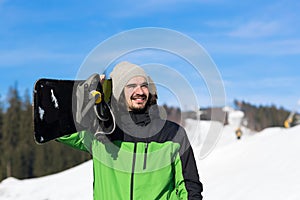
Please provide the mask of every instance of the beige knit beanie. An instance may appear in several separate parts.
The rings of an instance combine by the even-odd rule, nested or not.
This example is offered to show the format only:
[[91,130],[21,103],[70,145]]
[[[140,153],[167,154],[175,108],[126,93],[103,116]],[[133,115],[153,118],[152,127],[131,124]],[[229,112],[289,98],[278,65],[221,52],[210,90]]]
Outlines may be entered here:
[[146,73],[142,68],[137,65],[124,61],[122,62],[118,63],[114,68],[112,72],[110,74],[111,79],[112,77],[112,82],[113,90],[112,88],[113,95],[117,101],[119,98],[124,88],[130,79],[137,76],[141,76],[144,77],[149,83],[148,77]]
[[154,82],[150,76],[148,76],[149,86],[149,92],[153,95],[157,95],[157,90],[156,86]]

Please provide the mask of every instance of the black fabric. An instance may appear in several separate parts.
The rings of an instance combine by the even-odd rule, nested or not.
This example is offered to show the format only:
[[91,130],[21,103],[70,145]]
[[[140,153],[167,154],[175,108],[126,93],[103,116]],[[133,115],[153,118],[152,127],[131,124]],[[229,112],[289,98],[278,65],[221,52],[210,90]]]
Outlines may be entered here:
[[150,117],[148,113],[148,112],[143,113],[139,113],[130,111],[129,113],[131,117],[131,118],[135,124],[140,126],[144,126],[148,125],[151,121]]

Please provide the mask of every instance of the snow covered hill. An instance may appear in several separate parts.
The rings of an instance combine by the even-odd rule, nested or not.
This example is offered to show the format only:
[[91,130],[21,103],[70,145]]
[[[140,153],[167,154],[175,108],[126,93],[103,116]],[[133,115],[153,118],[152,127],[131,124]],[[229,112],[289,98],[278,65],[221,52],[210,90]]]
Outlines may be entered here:
[[0,199],[3,200],[74,200],[93,199],[92,190],[92,163],[93,162],[89,161],[80,165],[65,171],[55,174],[43,177],[31,179],[20,180],[13,178],[8,178],[0,183]]
[[[300,200],[300,161],[299,157],[300,149],[300,125],[289,129],[277,128],[270,128],[266,129],[261,132],[234,142],[229,145],[217,148],[203,160],[200,163],[200,175],[204,184],[204,195],[207,199],[216,200],[220,199],[233,200],[251,200],[255,199],[260,200]],[[224,132],[223,137],[225,138],[234,133]]]
[[[224,127],[216,146],[209,154],[204,157],[199,157],[199,149],[195,148],[196,157],[200,160],[197,162],[201,179],[204,186],[204,190],[203,194],[206,200],[296,200],[300,200],[300,161],[299,157],[300,149],[300,125],[289,129],[277,128],[268,128],[258,133],[253,134],[249,130],[245,129],[241,140],[237,140],[234,133],[235,128],[232,124]],[[33,179],[19,180],[12,178],[6,179],[0,183],[0,200],[73,200],[92,199],[92,163],[89,161],[76,167],[57,174],[47,176]],[[204,130],[208,130],[212,122],[201,121],[199,128],[202,130],[199,141],[195,141],[201,144],[200,140],[206,137],[208,133]],[[196,121],[189,120],[186,127],[189,133],[194,131]]]

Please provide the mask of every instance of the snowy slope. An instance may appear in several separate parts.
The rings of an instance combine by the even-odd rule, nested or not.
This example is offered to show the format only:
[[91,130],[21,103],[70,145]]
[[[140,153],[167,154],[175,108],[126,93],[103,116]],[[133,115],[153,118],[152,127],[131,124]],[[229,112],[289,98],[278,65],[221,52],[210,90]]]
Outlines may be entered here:
[[56,174],[38,178],[22,180],[20,180],[13,178],[8,178],[0,183],[0,199],[3,200],[75,200],[92,199],[92,177],[93,179],[92,170],[92,163],[93,162],[89,161],[80,165],[65,171]]
[[[300,200],[300,162],[299,158],[300,146],[300,126],[289,129],[277,128],[269,128],[250,137],[244,138],[240,141],[236,141],[227,146],[217,147],[210,155],[200,162],[199,169],[205,189],[204,196],[208,199],[216,200],[220,199],[241,200],[239,199],[248,200],[258,199],[265,200]],[[223,138],[229,137],[228,134],[234,134],[227,132],[223,132]]]
[[[289,129],[277,128],[268,128],[258,133],[254,134],[244,128],[244,135],[240,141],[235,138],[234,131],[236,127],[232,125],[224,126],[223,131],[216,146],[211,153],[197,162],[201,179],[204,186],[204,195],[206,200],[296,200],[300,200],[300,161],[299,157],[300,149],[300,125]],[[0,183],[0,200],[71,200],[92,199],[92,163],[89,161],[76,167],[57,174],[34,179],[20,180],[9,178]],[[212,122],[202,121],[200,125],[202,131],[201,134],[202,139],[208,135],[202,130],[208,130]],[[188,120],[187,130],[193,130],[196,121]],[[195,154],[198,159],[199,148],[195,148]]]

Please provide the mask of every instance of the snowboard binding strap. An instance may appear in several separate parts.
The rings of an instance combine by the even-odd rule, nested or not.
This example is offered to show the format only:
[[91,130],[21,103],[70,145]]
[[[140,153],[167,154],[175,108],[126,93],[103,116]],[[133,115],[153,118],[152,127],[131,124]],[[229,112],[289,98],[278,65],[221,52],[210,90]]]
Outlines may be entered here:
[[[115,118],[113,113],[111,109],[104,99],[104,95],[102,86],[100,82],[100,78],[99,74],[93,74],[85,81],[77,86],[76,95],[77,102],[76,117],[76,122],[82,126],[87,128],[91,131],[95,133],[95,136],[102,134],[111,134],[115,129]],[[94,108],[92,111],[92,107]]]

